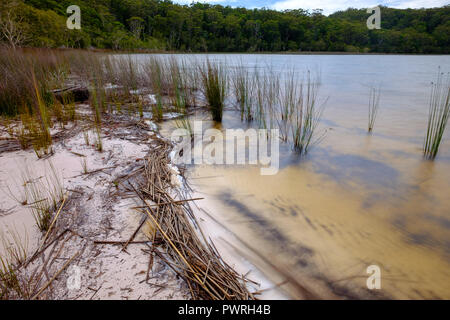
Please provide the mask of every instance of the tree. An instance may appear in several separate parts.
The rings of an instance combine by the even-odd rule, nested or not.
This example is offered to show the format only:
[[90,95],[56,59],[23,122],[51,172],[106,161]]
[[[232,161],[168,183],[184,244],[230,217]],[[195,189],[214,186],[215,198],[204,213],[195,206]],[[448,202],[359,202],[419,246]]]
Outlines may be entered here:
[[0,14],[0,34],[8,43],[13,49],[24,44],[27,41],[28,37],[26,30],[26,26],[23,21],[23,17],[18,16],[20,2],[15,0],[11,0],[3,5]]
[[129,24],[130,30],[136,39],[140,39],[141,34],[144,28],[144,21],[142,18],[134,16],[134,17],[131,18],[127,20],[128,24]]
[[121,48],[120,45],[121,41],[126,38],[127,34],[126,32],[120,29],[117,29],[112,32],[111,37],[112,46],[114,50],[118,50]]

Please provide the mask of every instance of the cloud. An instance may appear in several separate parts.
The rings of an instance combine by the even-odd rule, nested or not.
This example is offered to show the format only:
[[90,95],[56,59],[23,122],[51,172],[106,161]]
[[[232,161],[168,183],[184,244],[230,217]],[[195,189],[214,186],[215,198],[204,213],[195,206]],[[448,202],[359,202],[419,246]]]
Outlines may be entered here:
[[[258,8],[265,7],[277,10],[298,9],[306,9],[310,10],[317,9],[323,9],[323,14],[329,14],[341,10],[345,10],[350,7],[355,8],[370,8],[378,5],[382,5],[394,8],[423,8],[440,7],[450,3],[448,0],[198,0],[197,2],[216,4],[227,5],[234,7]],[[173,0],[174,2],[182,4],[189,4],[193,2],[192,0]]]
[[324,14],[330,14],[334,12],[352,7],[353,8],[368,8],[380,5],[396,8],[420,8],[424,7],[428,8],[433,7],[441,7],[449,2],[446,0],[396,0],[398,1],[390,0],[317,0],[313,1],[307,0],[283,0],[275,2],[271,7],[274,9],[279,10],[295,9],[299,8],[312,10],[318,8],[324,10]]

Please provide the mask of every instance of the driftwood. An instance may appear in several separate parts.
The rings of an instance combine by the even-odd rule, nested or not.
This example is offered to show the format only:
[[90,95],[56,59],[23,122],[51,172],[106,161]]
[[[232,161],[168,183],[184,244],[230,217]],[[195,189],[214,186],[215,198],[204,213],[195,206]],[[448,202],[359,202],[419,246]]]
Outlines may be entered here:
[[65,101],[68,97],[75,102],[83,102],[89,99],[89,90],[87,87],[79,86],[75,86],[71,87],[68,87],[60,89],[57,89],[52,91],[56,99],[61,102],[64,103]]
[[0,140],[0,153],[6,152],[10,152],[17,151],[21,150],[21,146],[18,140]]

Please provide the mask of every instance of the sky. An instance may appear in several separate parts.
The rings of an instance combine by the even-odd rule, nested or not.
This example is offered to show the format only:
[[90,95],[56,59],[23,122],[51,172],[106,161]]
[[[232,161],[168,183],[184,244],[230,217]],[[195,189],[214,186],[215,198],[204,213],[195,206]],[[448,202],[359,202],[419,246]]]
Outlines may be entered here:
[[[440,7],[450,3],[450,0],[199,0],[195,2],[203,2],[215,4],[228,5],[235,7],[260,8],[264,7],[277,10],[296,9],[301,8],[310,10],[319,8],[323,9],[323,13],[327,15],[340,10],[344,10],[350,7],[357,8],[367,8],[382,5],[394,8],[421,8]],[[190,4],[193,0],[171,0],[174,2],[184,4]]]

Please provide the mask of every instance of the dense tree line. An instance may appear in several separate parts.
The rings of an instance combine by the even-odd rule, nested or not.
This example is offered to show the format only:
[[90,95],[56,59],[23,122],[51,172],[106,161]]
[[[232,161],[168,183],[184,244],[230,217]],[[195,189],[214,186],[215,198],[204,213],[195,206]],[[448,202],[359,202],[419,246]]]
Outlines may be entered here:
[[[89,47],[119,49],[151,49],[196,52],[327,51],[409,53],[450,53],[450,6],[431,9],[408,9],[404,10],[382,7],[381,30],[367,30],[366,21],[370,15],[365,10],[350,9],[325,16],[320,11],[290,10],[282,12],[266,9],[251,9],[196,3],[189,5],[179,5],[167,0],[4,0],[0,7],[0,21],[3,13],[13,1],[17,11],[17,22],[28,35],[24,45],[44,47]],[[80,5],[82,16],[82,30],[67,30],[66,25],[66,8],[73,4]]]

